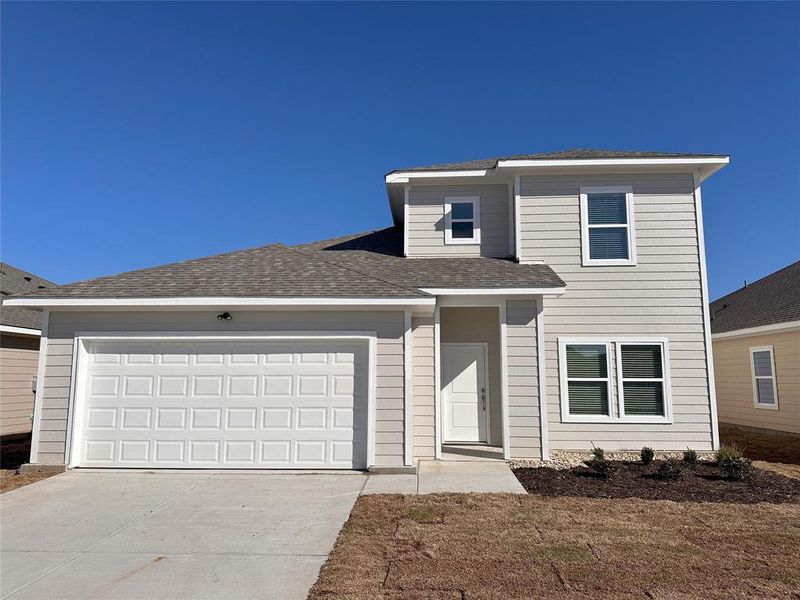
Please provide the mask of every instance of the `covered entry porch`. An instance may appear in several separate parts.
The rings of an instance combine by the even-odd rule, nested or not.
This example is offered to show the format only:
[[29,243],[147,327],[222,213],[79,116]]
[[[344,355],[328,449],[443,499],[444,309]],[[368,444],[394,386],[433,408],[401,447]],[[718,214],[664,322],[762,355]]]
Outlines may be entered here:
[[414,460],[435,459],[449,461],[487,461],[521,458],[547,459],[547,413],[544,393],[544,365],[539,359],[544,331],[544,299],[542,294],[495,295],[490,292],[483,294],[437,294],[437,302],[433,317],[414,318],[413,328],[414,414],[413,415]]

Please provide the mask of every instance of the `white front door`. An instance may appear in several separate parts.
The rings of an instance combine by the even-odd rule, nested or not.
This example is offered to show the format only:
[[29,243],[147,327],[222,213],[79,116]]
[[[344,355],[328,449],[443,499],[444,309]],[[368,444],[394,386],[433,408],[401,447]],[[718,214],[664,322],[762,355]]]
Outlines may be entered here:
[[442,358],[442,386],[444,438],[445,443],[452,442],[466,442],[471,443],[487,441],[487,371],[486,348],[485,344],[442,344],[441,354]]

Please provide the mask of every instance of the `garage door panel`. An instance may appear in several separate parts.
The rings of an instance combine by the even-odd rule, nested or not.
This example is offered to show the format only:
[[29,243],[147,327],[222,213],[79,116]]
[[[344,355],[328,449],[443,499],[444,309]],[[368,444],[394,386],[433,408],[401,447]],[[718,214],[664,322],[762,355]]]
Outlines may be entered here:
[[259,468],[362,468],[366,467],[367,375],[368,351],[365,343],[327,341],[323,342],[104,342],[91,349],[83,402],[83,423],[80,464],[84,466]]

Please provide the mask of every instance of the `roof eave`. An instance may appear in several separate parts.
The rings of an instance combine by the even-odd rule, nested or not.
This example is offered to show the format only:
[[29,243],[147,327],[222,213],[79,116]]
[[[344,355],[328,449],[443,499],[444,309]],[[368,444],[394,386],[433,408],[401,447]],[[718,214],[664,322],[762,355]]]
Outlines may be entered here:
[[435,300],[434,296],[420,295],[405,297],[215,297],[128,298],[66,298],[22,297],[5,300],[10,305],[40,310],[71,309],[108,309],[121,308],[160,309],[185,308],[205,309],[234,307],[255,309],[262,308],[270,309],[299,307],[304,308],[349,307],[368,308],[434,306]]
[[697,173],[701,182],[729,163],[730,156],[642,158],[603,158],[581,159],[513,159],[499,160],[493,169],[480,169],[454,170],[450,169],[417,171],[411,170],[390,172],[385,177],[386,184],[408,183],[414,180],[438,178],[477,178],[507,172],[523,171],[528,172],[546,171],[557,169],[612,168],[616,169],[633,167],[666,168],[682,168]]

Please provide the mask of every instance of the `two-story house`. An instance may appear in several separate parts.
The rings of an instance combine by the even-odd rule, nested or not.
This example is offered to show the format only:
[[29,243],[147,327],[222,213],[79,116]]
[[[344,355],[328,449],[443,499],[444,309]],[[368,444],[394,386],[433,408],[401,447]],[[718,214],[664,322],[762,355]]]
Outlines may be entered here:
[[586,450],[593,444],[608,449],[712,450],[718,443],[708,311],[700,184],[729,161],[727,156],[665,153],[576,150],[406,169],[390,172],[385,181],[394,227],[296,247],[277,244],[51,288],[6,303],[44,310],[40,370],[43,393],[36,406],[31,463],[113,467],[313,468],[402,469],[466,445],[484,446],[505,458],[548,458],[553,451]]

